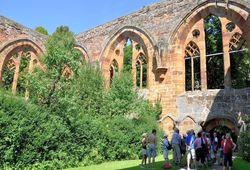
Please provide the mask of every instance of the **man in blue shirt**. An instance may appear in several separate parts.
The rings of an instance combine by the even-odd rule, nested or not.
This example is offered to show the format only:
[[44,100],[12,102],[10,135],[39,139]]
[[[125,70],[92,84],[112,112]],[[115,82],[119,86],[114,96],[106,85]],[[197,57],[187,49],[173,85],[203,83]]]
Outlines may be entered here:
[[[194,131],[193,129],[187,132],[188,134],[187,139],[186,137],[185,143],[187,147],[187,170],[190,170],[190,167],[192,163],[193,165],[195,158],[195,149],[194,144],[195,138]],[[191,164],[190,163],[191,161]]]

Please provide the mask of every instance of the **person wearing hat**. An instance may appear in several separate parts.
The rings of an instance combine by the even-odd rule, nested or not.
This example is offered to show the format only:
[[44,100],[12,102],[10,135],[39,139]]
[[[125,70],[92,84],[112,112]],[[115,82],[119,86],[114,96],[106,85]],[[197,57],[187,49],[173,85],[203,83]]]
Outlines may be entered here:
[[141,142],[142,150],[142,158],[141,167],[144,168],[142,167],[146,166],[147,160],[147,133],[143,133]]

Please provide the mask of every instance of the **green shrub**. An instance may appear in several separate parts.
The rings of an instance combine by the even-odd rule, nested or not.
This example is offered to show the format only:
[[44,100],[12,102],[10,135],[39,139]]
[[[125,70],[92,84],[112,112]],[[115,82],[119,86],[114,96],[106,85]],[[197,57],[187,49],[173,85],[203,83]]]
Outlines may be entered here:
[[249,144],[250,138],[250,119],[248,115],[246,118],[245,116],[245,122],[247,126],[247,128],[246,132],[241,132],[240,136],[239,137],[237,142],[238,144],[239,150],[239,154],[244,160],[249,161],[250,161],[250,142]]
[[[79,60],[79,54],[74,48],[74,37],[67,27],[61,27],[50,37],[46,47],[47,52],[43,58],[46,70],[45,72],[35,68],[32,74],[27,77],[28,83],[28,88],[30,96],[29,101],[26,101],[22,98],[13,96],[5,91],[0,91],[0,126],[2,130],[0,133],[0,168],[7,167],[21,169],[58,169],[80,165],[87,165],[99,163],[106,161],[117,160],[134,159],[140,157],[141,147],[141,135],[146,132],[150,133],[153,129],[157,129],[159,136],[161,133],[158,127],[157,120],[160,113],[160,107],[152,107],[149,102],[138,98],[132,83],[131,73],[123,73],[115,77],[110,88],[105,90],[100,70],[84,63]],[[74,73],[71,77],[67,78],[61,75],[65,65],[69,66]]]
[[5,165],[17,167],[22,168],[26,166],[47,160],[60,161],[65,162],[68,158],[70,156],[67,152],[67,142],[70,138],[70,134],[61,118],[44,111],[38,107],[34,105],[28,103],[21,98],[15,97],[5,94],[1,90],[0,101],[0,125],[1,129],[0,136],[1,136],[0,141],[0,157],[1,165]]

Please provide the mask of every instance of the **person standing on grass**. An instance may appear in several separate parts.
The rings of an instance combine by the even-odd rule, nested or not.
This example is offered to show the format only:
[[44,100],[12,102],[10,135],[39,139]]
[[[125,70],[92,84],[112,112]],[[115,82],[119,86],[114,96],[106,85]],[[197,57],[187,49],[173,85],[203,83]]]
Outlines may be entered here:
[[225,135],[222,135],[221,141],[220,145],[221,143],[219,150],[219,155],[220,153],[219,158],[218,162],[219,164],[219,165],[223,166],[224,160],[224,151],[223,147],[225,147],[221,144],[223,143],[225,139]]
[[233,169],[232,168],[232,154],[236,147],[236,145],[232,140],[229,133],[228,134],[227,132],[226,137],[221,143],[222,146],[223,144],[224,159],[224,163],[223,170],[225,170],[227,166],[228,163],[229,165],[229,170]]
[[188,134],[188,135],[185,141],[185,142],[187,149],[187,170],[190,170],[190,167],[193,167],[190,165],[193,165],[196,158],[195,157],[195,149],[194,145],[195,137],[194,130],[192,129],[186,133]]
[[169,165],[170,165],[170,163],[168,157],[168,149],[169,145],[168,136],[167,133],[165,136],[164,134],[163,147],[163,156],[166,164]]
[[[152,133],[148,138],[148,145],[149,143],[148,148],[148,166],[154,168],[156,153],[156,130],[154,129],[153,128]],[[152,159],[152,165],[151,162],[151,157]]]
[[142,150],[142,158],[141,167],[144,168],[142,167],[146,166],[147,160],[147,133],[143,133],[141,142]]
[[180,146],[181,144],[181,136],[179,134],[179,129],[175,128],[174,131],[172,138],[172,142],[170,143],[172,143],[173,151],[173,156],[174,162],[177,166],[178,165],[180,164],[181,156]]
[[214,157],[216,166],[217,165],[218,165],[217,153],[218,149],[218,141],[217,134],[218,133],[214,132],[213,137],[211,143],[212,150]]
[[208,147],[207,150],[208,148],[207,160],[210,161],[211,161],[211,146],[210,133],[206,133],[207,147]]
[[196,157],[196,170],[198,167],[200,161],[202,165],[202,167],[205,161],[205,154],[203,148],[203,146],[205,142],[202,137],[202,132],[198,132],[197,137],[194,142]]

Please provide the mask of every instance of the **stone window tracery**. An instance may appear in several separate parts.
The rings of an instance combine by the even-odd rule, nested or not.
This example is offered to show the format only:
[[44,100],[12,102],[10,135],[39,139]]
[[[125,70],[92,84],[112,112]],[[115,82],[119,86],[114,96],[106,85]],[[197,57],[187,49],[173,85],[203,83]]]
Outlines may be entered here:
[[116,60],[113,60],[110,66],[110,71],[109,69],[110,73],[110,87],[112,83],[112,81],[114,77],[118,72],[118,64]]
[[240,33],[235,33],[232,37],[229,44],[230,62],[231,82],[231,86],[236,89],[250,87],[250,63],[249,52],[247,46],[246,40],[244,39]]
[[137,87],[141,88],[142,90],[142,88],[147,86],[147,60],[144,54],[142,53],[141,52],[137,58],[136,65],[136,83]]
[[186,71],[185,78],[185,84],[186,91],[189,91],[200,90],[201,85],[200,74],[200,51],[198,47],[195,43],[191,41],[191,42],[187,44],[185,51],[185,73]]
[[235,51],[241,49],[241,48],[247,46],[243,44],[247,43],[246,42],[245,40],[240,33],[235,33],[232,37],[229,44],[230,51]]

